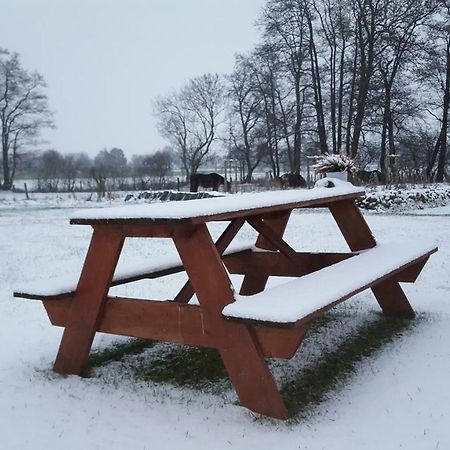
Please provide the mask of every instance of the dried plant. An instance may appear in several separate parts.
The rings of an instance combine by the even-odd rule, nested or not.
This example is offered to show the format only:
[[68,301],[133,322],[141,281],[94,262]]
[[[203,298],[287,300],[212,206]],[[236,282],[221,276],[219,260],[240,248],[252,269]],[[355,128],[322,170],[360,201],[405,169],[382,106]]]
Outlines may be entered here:
[[356,172],[355,160],[344,154],[325,154],[316,157],[316,163],[312,166],[315,172],[321,174],[332,172]]

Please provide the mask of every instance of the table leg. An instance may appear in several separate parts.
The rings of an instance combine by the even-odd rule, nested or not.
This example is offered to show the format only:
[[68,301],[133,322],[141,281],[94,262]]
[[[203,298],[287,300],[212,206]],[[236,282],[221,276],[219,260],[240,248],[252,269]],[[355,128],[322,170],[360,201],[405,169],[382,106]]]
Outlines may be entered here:
[[[331,204],[329,208],[351,250],[355,251],[367,249],[375,246],[376,242],[368,225],[361,213],[354,200],[347,200],[337,203]],[[414,318],[415,314],[407,298],[398,282],[390,279],[388,279],[371,288],[383,312],[387,316],[393,316],[403,318]]]
[[205,332],[211,336],[214,343],[219,352],[242,405],[255,412],[278,418],[287,418],[287,411],[274,380],[268,368],[258,343],[250,328],[244,324],[228,321],[223,318],[222,311],[224,306],[234,301],[231,283],[225,269],[218,252],[205,225],[195,226],[189,236],[175,236],[174,241],[203,311]]
[[81,374],[86,364],[94,336],[101,318],[102,310],[111,282],[123,244],[125,238],[110,228],[95,227],[93,234],[72,305],[54,366],[54,371],[66,374]]
[[[260,292],[264,290],[268,279],[268,277],[263,275],[245,275],[240,291],[240,295],[252,295]],[[281,238],[282,238],[290,216],[291,211],[287,211],[282,213],[277,213],[276,216],[264,219],[264,224],[271,228],[274,233]],[[268,241],[265,237],[260,234],[257,239],[256,246],[257,247],[269,250],[278,250],[275,246]]]
[[352,251],[358,251],[374,247],[376,243],[371,231],[360,210],[356,205],[354,200],[347,200],[330,204],[329,209],[346,241]]
[[404,292],[398,282],[390,280],[387,280],[373,287],[372,291],[385,315],[391,317],[396,317],[410,319],[415,318],[415,313],[408,300]]

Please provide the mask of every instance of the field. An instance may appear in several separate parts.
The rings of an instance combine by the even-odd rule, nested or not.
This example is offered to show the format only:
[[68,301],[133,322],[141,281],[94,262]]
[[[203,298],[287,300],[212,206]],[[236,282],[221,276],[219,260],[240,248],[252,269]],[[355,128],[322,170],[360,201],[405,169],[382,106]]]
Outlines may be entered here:
[[[382,240],[410,239],[412,243],[427,240],[439,245],[439,252],[432,257],[416,283],[404,287],[418,315],[413,322],[387,320],[380,315],[377,304],[370,293],[364,293],[336,308],[312,329],[296,356],[290,361],[271,360],[271,368],[294,415],[287,423],[258,417],[237,405],[236,396],[215,354],[162,343],[145,343],[107,335],[97,335],[87,377],[61,376],[51,371],[62,330],[51,326],[40,302],[13,298],[11,293],[22,284],[32,280],[51,278],[63,273],[79,272],[90,237],[90,227],[68,225],[68,218],[75,208],[100,205],[95,202],[86,203],[82,197],[73,198],[45,196],[30,202],[14,197],[0,199],[1,264],[0,273],[0,441],[3,449],[199,449],[398,449],[450,449],[450,391],[448,387],[450,370],[450,206],[414,212],[365,214],[374,234]],[[329,213],[305,211],[292,216],[286,239],[298,250],[347,250]],[[139,297],[151,289],[154,298],[172,295],[183,282],[183,274],[168,279],[140,282],[113,291]],[[142,257],[156,258],[176,251],[168,241],[161,240],[151,249],[137,238],[126,244],[123,258]],[[242,241],[253,238],[252,230],[243,229]],[[216,224],[212,231],[219,234],[224,224]]]

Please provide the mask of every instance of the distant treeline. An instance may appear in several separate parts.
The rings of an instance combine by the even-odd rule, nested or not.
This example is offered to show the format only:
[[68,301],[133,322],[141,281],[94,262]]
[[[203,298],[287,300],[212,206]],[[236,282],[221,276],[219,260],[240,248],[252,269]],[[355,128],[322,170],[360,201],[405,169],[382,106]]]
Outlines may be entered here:
[[156,152],[150,155],[135,155],[129,162],[123,151],[117,147],[110,150],[104,149],[93,158],[89,157],[86,153],[80,153],[62,154],[55,150],[48,150],[40,154],[28,154],[21,167],[20,178],[25,178],[35,180],[34,189],[43,192],[54,192],[97,191],[103,196],[107,190],[144,190],[152,188],[170,187],[167,177],[171,172],[173,163],[173,152],[167,148]]

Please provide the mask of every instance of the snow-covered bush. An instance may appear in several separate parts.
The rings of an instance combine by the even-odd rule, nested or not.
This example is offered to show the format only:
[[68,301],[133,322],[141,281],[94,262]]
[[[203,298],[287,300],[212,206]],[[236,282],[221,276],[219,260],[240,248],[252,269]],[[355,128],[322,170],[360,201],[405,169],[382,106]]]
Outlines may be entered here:
[[450,186],[446,185],[436,185],[438,186],[420,187],[411,187],[403,189],[390,189],[367,191],[365,197],[358,201],[359,207],[363,209],[379,211],[389,210],[396,211],[412,209],[420,209],[437,206],[443,206],[450,203]]

